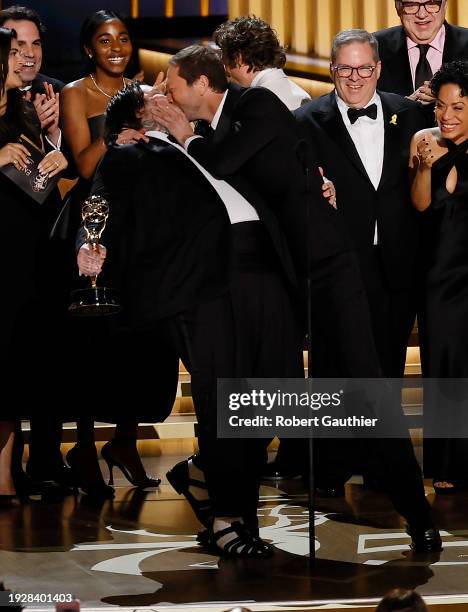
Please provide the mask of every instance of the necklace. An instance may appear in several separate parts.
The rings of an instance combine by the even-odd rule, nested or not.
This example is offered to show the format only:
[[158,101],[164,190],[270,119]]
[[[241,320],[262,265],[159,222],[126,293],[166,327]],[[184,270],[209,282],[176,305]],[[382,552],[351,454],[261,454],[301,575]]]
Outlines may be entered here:
[[[92,81],[98,91],[108,98],[112,98],[114,96],[110,95],[100,88],[91,72],[89,75]],[[123,76],[122,77],[123,83],[123,87],[125,87],[125,80]]]

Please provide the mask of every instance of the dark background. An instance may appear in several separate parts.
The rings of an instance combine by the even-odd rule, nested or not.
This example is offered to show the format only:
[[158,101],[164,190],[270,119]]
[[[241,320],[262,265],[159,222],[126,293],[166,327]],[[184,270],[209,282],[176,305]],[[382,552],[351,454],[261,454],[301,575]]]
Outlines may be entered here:
[[[12,1],[4,0],[2,4],[3,8],[18,4],[29,6],[38,12],[47,29],[44,41],[44,58],[41,72],[68,82],[84,76],[85,68],[79,47],[79,32],[82,23],[87,16],[95,11],[103,8],[113,10],[125,17],[129,16],[130,0],[105,0],[101,3],[94,0],[21,0]],[[165,36],[162,31],[161,22],[164,15],[165,4],[164,0],[140,0],[140,16],[144,18],[155,17],[155,37],[160,38]],[[196,0],[174,0],[174,15],[175,19],[171,20],[171,30],[177,26],[177,17],[199,16],[200,3]],[[227,15],[227,0],[210,0],[210,15],[219,16]],[[128,76],[133,76],[138,68],[135,62],[129,67]],[[194,30],[191,36],[196,37],[201,34],[197,30],[199,20],[194,19]],[[132,33],[138,29],[138,24],[131,24]],[[134,47],[139,43],[134,36]]]

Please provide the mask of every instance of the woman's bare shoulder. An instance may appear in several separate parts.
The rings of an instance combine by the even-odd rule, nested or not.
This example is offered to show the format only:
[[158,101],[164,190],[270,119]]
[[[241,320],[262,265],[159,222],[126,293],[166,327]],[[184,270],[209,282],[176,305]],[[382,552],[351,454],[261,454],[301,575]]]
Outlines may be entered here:
[[85,77],[71,82],[66,85],[65,86],[62,91],[67,95],[70,95],[75,97],[84,96],[86,93],[86,81],[87,77]]
[[441,139],[440,129],[437,126],[432,128],[427,128],[420,130],[414,134],[412,139],[414,143],[418,144],[422,140],[426,137],[431,140],[434,138],[437,140],[438,144],[440,143]]

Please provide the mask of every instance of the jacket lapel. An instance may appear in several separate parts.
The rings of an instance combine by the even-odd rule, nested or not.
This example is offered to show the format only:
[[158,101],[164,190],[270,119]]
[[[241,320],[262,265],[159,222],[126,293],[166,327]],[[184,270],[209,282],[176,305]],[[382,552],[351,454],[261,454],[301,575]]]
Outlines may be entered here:
[[338,144],[341,150],[344,154],[348,158],[358,171],[366,177],[369,182],[371,182],[351,137],[344,123],[336,102],[335,93],[331,92],[326,98],[322,113],[316,117],[318,121],[326,132],[334,142]]
[[217,126],[213,136],[213,143],[218,143],[224,140],[231,130],[233,110],[243,90],[244,89],[234,84],[230,84],[228,90],[222,112]]
[[395,166],[395,152],[399,151],[399,145],[401,134],[398,124],[398,112],[400,109],[400,105],[394,104],[388,95],[378,91],[382,103],[384,126],[384,152],[382,172],[378,189],[382,188],[390,175],[394,172]]
[[453,60],[458,58],[459,50],[455,49],[456,45],[454,38],[454,30],[452,26],[445,21],[444,23],[445,27],[445,34],[446,32],[443,54],[443,58],[442,62],[445,63]]
[[395,31],[391,46],[392,48],[392,53],[390,57],[385,60],[387,72],[392,75],[392,77],[396,82],[400,83],[400,90],[406,92],[412,92],[414,89],[411,74],[406,35],[402,26]]

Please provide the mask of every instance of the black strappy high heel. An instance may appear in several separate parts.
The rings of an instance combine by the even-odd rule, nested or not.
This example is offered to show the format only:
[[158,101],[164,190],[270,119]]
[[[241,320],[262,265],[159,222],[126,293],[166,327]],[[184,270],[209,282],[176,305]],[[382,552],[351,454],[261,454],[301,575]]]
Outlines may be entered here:
[[190,486],[197,487],[201,489],[207,490],[206,482],[190,478],[188,461],[194,459],[194,455],[185,460],[178,463],[170,470],[166,474],[168,480],[177,493],[184,495],[191,507],[197,518],[204,527],[210,528],[213,522],[214,517],[213,512],[212,503],[210,499],[199,500],[193,496],[189,489]]

